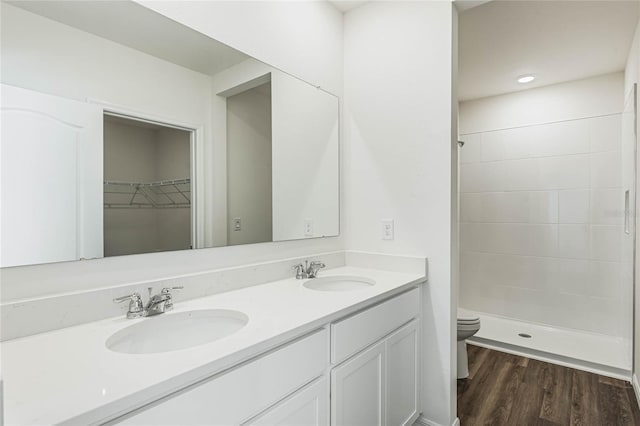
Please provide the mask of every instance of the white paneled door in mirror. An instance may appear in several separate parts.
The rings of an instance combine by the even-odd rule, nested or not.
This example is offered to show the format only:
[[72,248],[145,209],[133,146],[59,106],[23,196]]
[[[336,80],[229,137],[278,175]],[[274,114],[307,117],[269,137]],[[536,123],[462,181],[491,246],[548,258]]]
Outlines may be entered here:
[[2,124],[0,152],[2,180],[1,189],[1,241],[0,266],[5,267],[27,264],[55,262],[102,256],[102,197],[101,186],[102,112],[97,106],[47,95],[2,84],[1,120]]

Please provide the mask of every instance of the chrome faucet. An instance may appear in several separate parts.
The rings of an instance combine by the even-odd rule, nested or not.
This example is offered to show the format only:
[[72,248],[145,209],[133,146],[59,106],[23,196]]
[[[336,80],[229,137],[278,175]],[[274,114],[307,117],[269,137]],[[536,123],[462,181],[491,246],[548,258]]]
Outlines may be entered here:
[[178,289],[182,289],[182,286],[175,286],[177,287],[163,288],[160,294],[157,294],[150,297],[146,307],[146,316],[152,316],[160,314],[173,309],[173,304],[171,290]]
[[325,268],[327,266],[323,263],[318,261],[311,261],[307,267],[307,272],[308,278],[316,278],[318,273],[321,268]]
[[312,261],[310,262],[305,260],[305,264],[297,264],[292,267],[296,272],[296,279],[316,278],[320,269],[326,266],[324,263],[317,261]]
[[126,315],[128,319],[138,318],[146,316],[145,308],[144,308],[140,294],[135,292],[130,295],[115,298],[112,300],[116,303],[120,303],[129,300],[130,302],[128,311]]
[[139,293],[134,293],[130,295],[112,299],[116,303],[120,303],[129,300],[130,302],[128,311],[126,317],[130,319],[158,315],[173,309],[173,303],[171,291],[172,290],[185,288],[181,286],[174,286],[176,287],[163,288],[160,293],[152,296],[151,293],[153,288],[149,288],[149,299],[146,306],[143,307],[142,299]]

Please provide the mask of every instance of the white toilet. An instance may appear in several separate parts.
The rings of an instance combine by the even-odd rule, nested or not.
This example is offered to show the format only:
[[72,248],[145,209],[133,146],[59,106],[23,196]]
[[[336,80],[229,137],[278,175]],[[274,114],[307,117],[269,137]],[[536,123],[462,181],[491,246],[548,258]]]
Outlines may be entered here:
[[457,314],[457,339],[458,343],[457,350],[457,378],[460,379],[467,378],[469,374],[468,365],[468,360],[466,343],[466,339],[476,334],[480,328],[480,318],[474,313],[462,309],[458,309]]

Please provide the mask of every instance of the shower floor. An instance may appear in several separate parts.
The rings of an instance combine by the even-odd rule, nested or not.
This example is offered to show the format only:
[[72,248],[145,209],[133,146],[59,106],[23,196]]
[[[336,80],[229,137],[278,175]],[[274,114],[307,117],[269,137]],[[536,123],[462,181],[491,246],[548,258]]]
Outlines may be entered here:
[[[576,330],[559,328],[532,323],[513,320],[488,314],[478,313],[481,323],[481,327],[478,333],[467,341],[472,344],[562,365],[617,378],[629,381],[631,373],[631,344],[629,340]],[[518,335],[523,334],[531,336],[529,339]]]

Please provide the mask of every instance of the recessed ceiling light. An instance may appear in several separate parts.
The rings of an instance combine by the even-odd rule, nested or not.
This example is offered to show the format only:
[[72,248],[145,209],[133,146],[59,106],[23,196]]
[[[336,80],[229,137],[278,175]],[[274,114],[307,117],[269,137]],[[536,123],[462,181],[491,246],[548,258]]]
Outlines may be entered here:
[[536,78],[532,75],[524,75],[517,78],[517,82],[520,83],[525,84],[523,83],[528,83],[534,80]]

